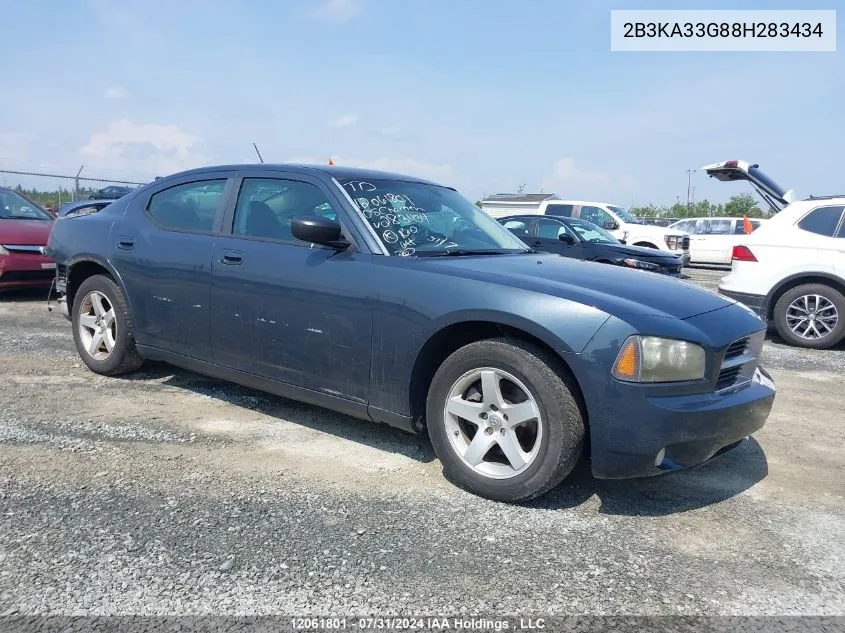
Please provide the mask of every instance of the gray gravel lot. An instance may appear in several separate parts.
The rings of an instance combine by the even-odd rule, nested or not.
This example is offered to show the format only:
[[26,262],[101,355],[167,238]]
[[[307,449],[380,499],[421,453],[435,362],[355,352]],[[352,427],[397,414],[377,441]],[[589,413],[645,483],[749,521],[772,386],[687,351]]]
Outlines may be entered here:
[[[780,389],[768,424],[752,441],[717,461],[693,471],[640,481],[596,481],[583,467],[557,490],[528,506],[507,506],[472,497],[445,481],[428,442],[399,432],[156,364],[128,378],[105,379],[85,370],[74,351],[69,324],[55,312],[48,313],[40,296],[13,294],[0,299],[0,614],[377,614],[845,614],[845,348],[816,353],[768,341],[763,358]],[[713,289],[723,271],[693,269],[693,281]]]

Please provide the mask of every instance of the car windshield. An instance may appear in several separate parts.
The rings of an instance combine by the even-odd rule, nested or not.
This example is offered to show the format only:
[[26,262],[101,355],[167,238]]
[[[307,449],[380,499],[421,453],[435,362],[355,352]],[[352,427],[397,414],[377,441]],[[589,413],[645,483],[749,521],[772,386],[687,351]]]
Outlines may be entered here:
[[641,220],[623,208],[616,206],[612,205],[608,205],[608,209],[612,211],[624,221],[624,222],[632,224],[642,224]]
[[603,244],[619,244],[618,240],[605,230],[590,222],[578,219],[572,219],[567,222],[568,226],[576,232],[581,240],[592,243]]
[[339,181],[391,255],[425,257],[447,255],[489,255],[527,252],[531,250],[525,244],[490,216],[455,191],[441,186],[397,180],[371,179],[363,180],[347,178]]
[[18,219],[53,220],[52,216],[33,203],[14,191],[10,190],[0,190],[0,219]]

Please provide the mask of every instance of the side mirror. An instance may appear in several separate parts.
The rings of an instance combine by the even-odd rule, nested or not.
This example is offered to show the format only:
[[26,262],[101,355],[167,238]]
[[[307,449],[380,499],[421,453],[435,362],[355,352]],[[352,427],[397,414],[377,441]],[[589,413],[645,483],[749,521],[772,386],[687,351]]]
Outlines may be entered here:
[[563,233],[559,235],[559,240],[569,245],[573,245],[575,242],[574,238],[570,235],[565,233]]
[[604,222],[604,228],[608,230],[615,230],[619,228],[619,224],[612,220],[609,220]]
[[291,231],[294,237],[305,242],[325,245],[337,248],[344,248],[350,244],[343,237],[341,227],[339,223],[326,217],[316,216],[294,216],[291,221]]

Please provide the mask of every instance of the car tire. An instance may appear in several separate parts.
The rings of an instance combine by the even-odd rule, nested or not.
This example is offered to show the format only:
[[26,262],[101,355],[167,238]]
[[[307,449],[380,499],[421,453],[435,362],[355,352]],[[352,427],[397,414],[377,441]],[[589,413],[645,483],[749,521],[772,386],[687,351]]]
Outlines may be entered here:
[[[839,343],[845,336],[845,298],[838,290],[823,284],[805,284],[793,288],[784,293],[775,304],[773,316],[778,334],[788,343],[795,346],[816,349],[827,349]],[[805,336],[801,330],[806,326],[810,329],[809,336]]]
[[461,488],[488,499],[505,502],[525,501],[543,494],[567,477],[579,461],[583,450],[585,434],[584,418],[574,396],[574,381],[553,355],[533,345],[517,339],[497,338],[471,343],[452,353],[437,370],[430,386],[426,406],[426,418],[429,437],[447,478]]
[[110,376],[118,375],[139,369],[144,363],[136,348],[132,325],[125,299],[119,286],[109,277],[102,275],[95,275],[85,280],[76,291],[72,309],[72,322],[74,341],[78,352],[83,361],[94,373]]

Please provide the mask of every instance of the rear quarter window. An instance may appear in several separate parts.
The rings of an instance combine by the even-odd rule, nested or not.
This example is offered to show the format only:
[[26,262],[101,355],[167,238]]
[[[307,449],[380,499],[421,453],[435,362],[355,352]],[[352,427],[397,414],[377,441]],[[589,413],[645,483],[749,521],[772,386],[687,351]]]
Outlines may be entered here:
[[573,211],[574,206],[570,204],[556,204],[552,203],[547,205],[545,214],[548,215],[567,217],[572,217]]
[[841,219],[844,207],[842,206],[819,207],[812,211],[801,219],[796,226],[802,230],[831,238],[835,235]]

